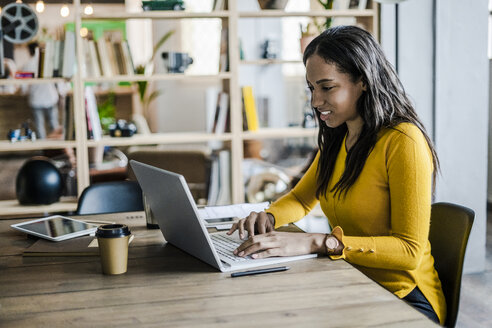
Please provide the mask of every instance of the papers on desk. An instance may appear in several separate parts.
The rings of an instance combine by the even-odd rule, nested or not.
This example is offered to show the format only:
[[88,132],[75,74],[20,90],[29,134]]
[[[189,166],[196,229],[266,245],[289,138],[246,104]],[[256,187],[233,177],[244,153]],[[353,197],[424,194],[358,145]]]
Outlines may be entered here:
[[261,203],[246,203],[230,205],[218,206],[208,206],[198,209],[199,214],[200,218],[205,221],[205,225],[209,227],[214,227],[220,230],[227,229],[227,225],[229,228],[233,225],[225,222],[210,223],[204,220],[210,219],[225,218],[233,217],[235,222],[239,218],[243,218],[248,216],[252,211],[259,212],[265,210],[268,206],[270,202],[263,202]]

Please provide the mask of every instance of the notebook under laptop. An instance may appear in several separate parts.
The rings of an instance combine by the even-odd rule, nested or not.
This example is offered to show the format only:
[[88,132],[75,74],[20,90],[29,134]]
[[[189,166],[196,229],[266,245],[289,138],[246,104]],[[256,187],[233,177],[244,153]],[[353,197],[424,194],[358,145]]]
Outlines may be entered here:
[[184,177],[178,174],[154,167],[131,159],[130,164],[147,199],[166,241],[223,272],[238,270],[315,257],[317,254],[312,254],[290,257],[276,257],[264,259],[238,258],[232,253],[232,249],[242,242],[235,233],[232,238],[223,232],[209,234],[203,221],[199,218],[198,210]]

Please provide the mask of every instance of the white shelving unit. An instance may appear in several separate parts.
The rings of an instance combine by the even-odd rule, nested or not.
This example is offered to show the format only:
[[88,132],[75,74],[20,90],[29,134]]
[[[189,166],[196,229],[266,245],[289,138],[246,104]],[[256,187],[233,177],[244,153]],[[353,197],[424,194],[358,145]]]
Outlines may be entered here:
[[[35,142],[11,143],[7,141],[0,141],[0,152],[25,151],[43,149],[62,149],[68,147],[76,149],[77,158],[77,186],[79,195],[89,184],[89,148],[100,146],[126,146],[160,144],[176,144],[197,143],[217,140],[228,142],[231,148],[231,189],[233,202],[244,202],[244,189],[242,172],[243,152],[243,142],[249,140],[314,137],[316,133],[316,129],[290,128],[264,128],[254,132],[243,130],[242,100],[238,78],[240,65],[280,65],[301,62],[297,60],[239,60],[238,21],[243,18],[321,17],[355,17],[366,24],[374,35],[378,36],[379,19],[377,5],[369,1],[372,9],[362,10],[291,12],[279,10],[266,10],[239,12],[237,8],[237,0],[228,0],[228,10],[205,12],[167,11],[153,11],[138,13],[102,13],[86,16],[83,12],[80,0],[74,0],[75,30],[80,31],[84,20],[165,19],[186,19],[219,18],[229,30],[229,71],[211,75],[159,74],[149,76],[143,75],[120,75],[112,77],[91,77],[83,78],[81,74],[81,60],[84,56],[82,46],[76,46],[77,72],[70,81],[73,85],[74,116],[76,124],[74,141],[49,141],[39,140]],[[230,105],[230,132],[221,134],[191,132],[187,133],[160,133],[149,135],[138,135],[128,138],[117,138],[105,137],[97,141],[87,139],[86,120],[84,97],[84,82],[99,83],[125,81],[179,81],[188,79],[199,81],[220,80],[229,93]],[[57,82],[68,81],[65,79],[24,79],[20,80],[0,80],[0,85]],[[64,203],[43,207],[43,211],[75,210],[75,201]],[[19,207],[15,201],[0,202],[0,214],[19,212]],[[22,213],[39,212],[39,207],[22,207]],[[82,45],[81,33],[76,33],[76,45]]]

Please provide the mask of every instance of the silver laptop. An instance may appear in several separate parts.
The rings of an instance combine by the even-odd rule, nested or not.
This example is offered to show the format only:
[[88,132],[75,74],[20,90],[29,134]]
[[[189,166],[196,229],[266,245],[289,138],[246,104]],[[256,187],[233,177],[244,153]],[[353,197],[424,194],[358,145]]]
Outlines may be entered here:
[[238,257],[233,254],[233,250],[243,242],[238,236],[237,232],[229,236],[225,232],[209,233],[202,219],[200,219],[198,210],[184,177],[178,174],[154,167],[131,159],[130,164],[145,195],[166,241],[223,272],[238,270],[315,257],[317,254],[312,254],[290,257],[275,257],[264,259],[257,259]]

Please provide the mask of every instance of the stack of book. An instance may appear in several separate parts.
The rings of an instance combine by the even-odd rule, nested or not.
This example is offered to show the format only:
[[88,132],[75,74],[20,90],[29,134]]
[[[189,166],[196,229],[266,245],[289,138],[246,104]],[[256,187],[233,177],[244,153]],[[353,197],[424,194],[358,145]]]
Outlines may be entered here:
[[83,39],[84,59],[86,59],[82,63],[82,73],[84,77],[111,77],[117,75],[133,75],[135,71],[132,57],[128,42],[124,40],[120,42],[106,40],[106,39],[93,40]]
[[46,41],[45,45],[37,50],[35,55],[38,59],[38,66],[37,71],[33,72],[35,77],[44,78],[62,77],[66,78],[70,78],[73,76],[75,68],[75,35],[73,31],[66,31],[63,39],[50,39]]
[[[135,74],[135,70],[129,46],[126,40],[118,42],[102,39],[96,40],[82,39],[83,59],[81,63],[81,71],[83,77],[110,77],[118,75],[131,75]],[[36,50],[36,54],[39,64],[36,72],[19,72],[18,78],[34,77],[45,78],[62,77],[67,78],[71,78],[74,73],[76,64],[75,45],[75,35],[73,31],[66,31],[63,40],[48,39],[44,45]]]

